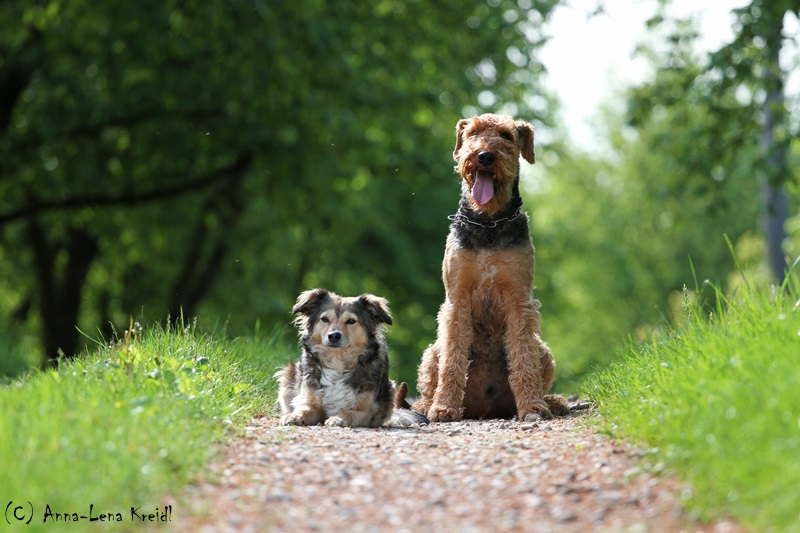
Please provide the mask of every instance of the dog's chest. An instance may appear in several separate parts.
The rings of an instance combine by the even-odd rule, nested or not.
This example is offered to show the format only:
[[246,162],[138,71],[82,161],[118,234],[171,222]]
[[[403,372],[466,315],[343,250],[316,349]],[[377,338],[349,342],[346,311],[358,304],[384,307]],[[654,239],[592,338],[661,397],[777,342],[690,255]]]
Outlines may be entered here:
[[488,293],[495,293],[509,287],[529,286],[532,282],[533,266],[531,259],[521,250],[508,249],[504,250],[459,251],[447,260],[445,282],[449,284],[461,294]]
[[322,366],[321,372],[320,383],[322,387],[318,393],[321,397],[319,399],[328,417],[346,410],[353,409],[357,401],[356,392],[346,381],[352,370],[347,368],[341,364],[337,364],[330,366]]
[[498,271],[498,267],[493,261],[487,261],[479,265],[479,273],[478,286],[493,285],[497,277]]

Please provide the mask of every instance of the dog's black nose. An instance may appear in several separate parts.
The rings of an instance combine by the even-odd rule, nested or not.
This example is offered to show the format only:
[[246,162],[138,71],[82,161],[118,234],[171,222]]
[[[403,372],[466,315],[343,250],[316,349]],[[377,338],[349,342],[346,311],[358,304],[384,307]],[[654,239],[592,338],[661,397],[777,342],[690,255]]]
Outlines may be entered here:
[[335,344],[339,342],[341,340],[342,336],[341,332],[337,331],[333,331],[328,334],[328,338],[329,342]]
[[478,154],[477,159],[480,164],[484,166],[491,166],[495,161],[496,157],[494,153],[489,151],[483,151]]

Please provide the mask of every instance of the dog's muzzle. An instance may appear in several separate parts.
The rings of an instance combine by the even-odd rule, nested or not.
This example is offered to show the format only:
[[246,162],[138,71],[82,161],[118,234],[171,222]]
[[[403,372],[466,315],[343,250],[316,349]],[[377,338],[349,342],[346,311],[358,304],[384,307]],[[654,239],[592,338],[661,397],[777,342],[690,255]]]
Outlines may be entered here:
[[324,343],[326,346],[333,347],[337,347],[340,345],[342,338],[342,333],[338,330],[334,330],[329,332],[326,337]]

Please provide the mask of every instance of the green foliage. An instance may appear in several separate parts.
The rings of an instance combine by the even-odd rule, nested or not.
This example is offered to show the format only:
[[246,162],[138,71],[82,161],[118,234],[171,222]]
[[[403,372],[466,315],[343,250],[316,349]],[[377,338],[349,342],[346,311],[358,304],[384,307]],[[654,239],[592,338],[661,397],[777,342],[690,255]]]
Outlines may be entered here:
[[[388,298],[396,321],[389,331],[393,378],[413,382],[421,351],[435,338],[435,315],[443,296],[440,268],[448,222],[458,202],[458,180],[452,170],[453,125],[463,114],[500,110],[551,127],[556,105],[539,83],[543,68],[535,58],[556,0],[425,3],[387,0],[375,3],[281,2],[29,2],[0,2],[0,244],[0,337],[9,347],[2,373],[19,373],[36,335],[44,346],[40,361],[80,350],[75,326],[107,335],[132,314],[142,323],[185,316],[220,322],[232,336],[247,334],[253,323],[286,326],[288,342],[291,305],[299,292],[319,285],[348,296],[370,291]],[[655,66],[653,78],[627,92],[627,108],[604,116],[613,154],[594,158],[554,143],[537,143],[538,164],[522,179],[537,252],[537,294],[543,302],[543,329],[559,363],[557,390],[574,389],[591,369],[608,363],[625,337],[642,340],[678,314],[681,287],[693,278],[691,264],[701,278],[727,281],[732,270],[723,235],[727,235],[755,268],[763,269],[765,244],[759,236],[761,204],[758,178],[766,167],[760,145],[759,75],[762,62],[759,1],[737,11],[737,41],[711,57],[697,57],[693,24],[660,16],[649,22],[652,31],[667,35],[666,47],[641,48]],[[788,129],[775,134],[786,144],[789,175],[796,175],[800,145]],[[786,251],[796,255],[800,221],[789,218]],[[791,213],[796,213],[796,183],[788,179]],[[793,8],[784,1],[769,5],[773,29],[776,10]]]
[[661,462],[689,481],[692,489],[684,494],[684,503],[705,518],[730,515],[756,531],[797,531],[800,520],[796,487],[800,484],[800,467],[795,459],[800,451],[800,385],[796,354],[800,352],[800,286],[795,276],[788,291],[777,287],[769,292],[745,286],[728,298],[715,286],[716,310],[706,316],[703,306],[686,302],[685,326],[655,336],[645,345],[630,347],[628,358],[597,375],[590,390],[608,421],[610,431],[653,449],[648,461]]
[[27,357],[24,349],[20,347],[21,339],[17,338],[13,338],[9,335],[4,335],[0,333],[0,383],[3,377],[21,375],[37,363],[36,359]]
[[195,332],[194,326],[179,330],[164,330],[158,327],[141,332],[138,328],[126,331],[123,339],[54,370],[37,372],[0,389],[0,407],[4,414],[0,422],[0,491],[4,496],[33,503],[37,526],[41,528],[45,505],[49,504],[54,512],[87,512],[90,502],[96,510],[124,511],[129,518],[129,505],[140,505],[149,512],[168,503],[162,499],[177,492],[212,459],[216,444],[257,413],[275,413],[276,384],[270,376],[289,351],[274,337],[219,341]]
[[[712,159],[699,166],[690,153],[691,143],[679,133],[713,119],[698,109],[691,121],[684,117],[684,128],[669,137],[674,128],[671,115],[640,129],[636,140],[616,139],[617,158],[605,160],[579,154],[561,153],[557,165],[549,165],[541,188],[532,194],[535,243],[537,247],[537,292],[543,303],[543,331],[559,363],[558,375],[565,385],[610,362],[627,336],[641,341],[676,315],[681,288],[693,279],[692,264],[702,278],[726,280],[733,267],[725,240],[726,235],[737,243],[754,243],[756,251],[747,255],[748,267],[757,267],[763,260],[763,240],[752,239],[753,229],[758,227],[757,184],[745,173],[749,151],[741,151],[737,162],[726,169]],[[723,186],[711,177],[716,173],[726,173]]]
[[[537,292],[543,303],[543,331],[559,363],[557,388],[570,388],[593,368],[601,368],[615,359],[618,348],[628,337],[640,342],[680,317],[681,288],[698,276],[732,287],[742,282],[730,259],[726,238],[732,240],[747,272],[759,272],[759,284],[768,285],[776,276],[769,269],[767,245],[762,222],[766,209],[763,204],[764,169],[776,166],[766,161],[762,140],[759,68],[755,56],[762,53],[750,39],[724,48],[729,55],[698,56],[694,24],[662,18],[652,21],[654,33],[667,39],[639,50],[653,65],[654,75],[644,83],[627,91],[623,109],[605,109],[602,125],[611,149],[609,153],[591,156],[556,145],[541,154],[538,162],[546,168],[543,182],[531,190],[537,258]],[[782,253],[794,258],[798,253],[797,179],[786,179],[790,217]],[[796,138],[788,147],[784,176],[797,176],[800,146]],[[746,57],[751,59],[747,76],[733,76],[725,62]]]
[[[320,285],[347,295],[373,291],[390,299],[397,323],[390,333],[397,373],[410,380],[423,347],[434,339],[434,317],[442,296],[439,268],[448,223],[445,216],[457,207],[458,187],[451,161],[455,122],[465,113],[502,109],[541,124],[549,122],[552,104],[538,81],[543,69],[534,53],[544,40],[541,28],[556,0],[465,2],[230,2],[25,2],[18,0],[0,4],[0,80],[19,80],[18,92],[0,90],[0,109],[8,110],[7,125],[0,121],[0,257],[12,260],[0,262],[0,314],[49,341],[45,358],[74,351],[69,338],[76,324],[86,331],[126,322],[131,312],[143,324],[169,316],[225,316],[231,334],[244,333],[257,319],[266,324],[288,324],[288,311],[299,291]],[[68,286],[77,286],[81,298],[65,298]]]
[[655,82],[634,94],[632,110],[632,123],[655,116],[666,108],[671,113],[679,112],[690,120],[698,108],[702,111],[708,110],[716,119],[700,129],[684,128],[693,141],[701,163],[710,159],[720,166],[711,177],[718,181],[724,180],[731,163],[744,151],[752,164],[742,166],[750,180],[758,183],[761,202],[760,209],[768,259],[775,279],[781,281],[786,269],[786,222],[794,208],[787,200],[786,186],[797,182],[797,171],[791,166],[790,153],[793,126],[785,92],[788,74],[781,62],[782,51],[788,41],[784,33],[784,21],[793,15],[800,15],[800,6],[792,0],[769,2],[755,0],[735,10],[734,39],[700,62],[692,61],[691,48],[697,36],[690,22],[678,20],[669,34],[672,45],[662,60]]
[[[577,382],[596,366],[604,365],[614,353],[627,332],[656,323],[659,319],[654,303],[658,301],[662,290],[649,267],[658,262],[658,249],[645,257],[642,252],[649,252],[650,246],[641,249],[635,239],[638,228],[635,195],[622,184],[616,182],[615,169],[610,164],[578,155],[561,154],[557,165],[548,165],[543,188],[532,194],[533,237],[536,248],[536,295],[543,303],[543,337],[552,347],[557,363],[555,390],[576,390]],[[541,158],[547,163],[549,156]]]

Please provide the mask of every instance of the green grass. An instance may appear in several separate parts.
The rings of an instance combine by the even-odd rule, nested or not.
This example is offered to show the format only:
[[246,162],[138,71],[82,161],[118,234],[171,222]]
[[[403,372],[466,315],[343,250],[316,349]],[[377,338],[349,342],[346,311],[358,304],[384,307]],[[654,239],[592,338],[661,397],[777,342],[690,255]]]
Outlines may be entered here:
[[[0,388],[0,513],[5,513],[8,502],[35,509],[27,531],[52,531],[53,523],[42,523],[47,504],[53,512],[87,514],[92,504],[96,513],[122,513],[121,529],[130,530],[130,507],[139,507],[142,513],[163,509],[165,496],[178,494],[213,458],[218,443],[232,437],[256,413],[276,414],[274,370],[296,352],[294,345],[283,345],[277,334],[269,338],[216,339],[190,328],[173,330],[155,327],[125,335],[120,341],[52,371],[37,372]],[[589,388],[614,433],[650,449],[652,463],[669,468],[688,481],[692,489],[684,493],[685,505],[703,518],[731,515],[756,531],[800,531],[800,290],[760,292],[751,289],[727,299],[717,291],[715,312],[704,315],[699,305],[687,305],[688,324],[631,350],[625,361],[598,373]],[[183,510],[178,502],[173,510],[173,525],[179,525]],[[114,525],[102,524],[100,530],[114,530]]]
[[652,449],[654,462],[672,469],[692,487],[684,495],[686,506],[703,517],[732,516],[755,531],[800,531],[800,293],[795,285],[792,289],[760,291],[745,288],[728,300],[716,290],[716,310],[704,317],[698,305],[687,305],[688,325],[653,340],[650,344],[632,349],[626,361],[596,375],[591,390],[614,433]]
[[[176,331],[158,328],[127,335],[112,348],[104,346],[96,353],[61,366],[58,371],[39,372],[0,388],[0,512],[4,512],[10,500],[25,507],[17,513],[28,513],[28,501],[33,505],[33,520],[26,530],[52,530],[52,523],[42,523],[47,504],[53,512],[87,514],[92,503],[95,514],[121,512],[124,530],[131,528],[131,505],[149,514],[164,506],[164,496],[178,493],[214,457],[215,444],[235,434],[252,415],[261,412],[274,415],[276,386],[271,376],[288,354],[289,346],[281,346],[276,336],[270,339],[217,340],[189,329]],[[173,508],[173,524],[180,524],[181,509]]]

